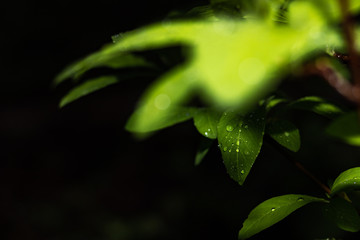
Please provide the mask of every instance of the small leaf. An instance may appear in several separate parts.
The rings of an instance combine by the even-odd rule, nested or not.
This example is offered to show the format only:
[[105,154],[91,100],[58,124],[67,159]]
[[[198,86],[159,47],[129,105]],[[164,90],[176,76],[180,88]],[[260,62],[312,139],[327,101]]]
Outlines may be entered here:
[[358,146],[360,146],[360,130],[359,117],[357,113],[358,112],[349,112],[351,113],[347,113],[336,119],[327,127],[326,132],[330,135],[334,137],[338,138],[347,143],[351,145]]
[[217,137],[217,125],[221,116],[221,113],[215,110],[207,108],[202,108],[204,109],[200,109],[195,113],[194,118],[194,124],[197,129],[199,133],[208,138],[212,139],[216,139]]
[[195,162],[194,165],[197,166],[201,163],[204,157],[205,157],[214,141],[215,140],[210,140],[206,138],[202,138],[199,145],[195,158]]
[[239,233],[239,239],[246,239],[267,228],[280,221],[293,212],[299,208],[309,203],[314,202],[327,202],[326,200],[304,195],[300,195],[290,194],[272,198],[263,202],[253,209],[250,213],[248,217],[243,224],[243,226]]
[[337,117],[343,113],[343,111],[337,106],[319,97],[315,96],[306,96],[308,97],[301,98],[289,104],[288,107],[295,109],[299,109],[304,110],[311,111],[318,114],[326,117],[331,119]]
[[360,218],[357,212],[357,211],[352,204],[341,198],[333,198],[335,199],[331,199],[330,203],[324,206],[324,215],[332,221],[340,228],[343,230],[351,232],[358,232],[360,229]]
[[103,76],[101,77],[89,80],[73,89],[66,95],[61,99],[59,106],[62,107],[78,99],[91,93],[118,82],[117,78],[113,76]]
[[281,145],[290,150],[294,152],[297,152],[300,148],[301,141],[300,138],[299,130],[290,122],[286,120],[276,120],[269,123],[266,129],[267,133],[277,142]]
[[262,146],[265,122],[265,107],[260,107],[254,111],[244,116],[243,116],[233,111],[228,111],[224,113],[220,119],[218,126],[218,140],[225,166],[230,177],[242,185],[250,171],[254,162],[258,155]]
[[332,195],[333,195],[338,192],[353,189],[360,189],[360,167],[355,167],[357,168],[352,168],[345,171],[340,174],[335,180],[332,186],[331,191]]
[[109,45],[100,51],[92,54],[85,58],[72,64],[67,67],[60,73],[56,77],[53,84],[57,85],[69,78],[78,78],[87,71],[93,68],[100,67],[118,68],[133,67],[137,67],[152,66],[150,63],[146,62],[142,57],[136,56],[132,54],[120,52],[108,52]]

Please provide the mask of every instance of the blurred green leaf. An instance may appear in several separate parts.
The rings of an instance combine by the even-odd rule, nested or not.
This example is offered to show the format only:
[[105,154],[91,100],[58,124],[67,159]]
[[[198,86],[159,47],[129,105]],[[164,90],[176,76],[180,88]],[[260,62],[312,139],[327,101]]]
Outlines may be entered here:
[[339,107],[319,97],[315,96],[306,96],[308,97],[301,98],[293,102],[288,105],[289,108],[298,109],[309,111],[313,112],[331,119],[340,116],[343,112]]
[[331,122],[331,124],[327,127],[326,132],[330,135],[334,137],[338,138],[347,143],[351,145],[358,146],[360,146],[360,131],[359,116],[357,112],[351,112],[349,113],[343,114],[343,115]]
[[244,116],[240,115],[238,112],[230,111],[226,111],[222,116],[218,124],[218,140],[225,166],[230,177],[236,181],[241,185],[243,184],[252,167],[252,166],[260,151],[262,145],[265,123],[265,107],[258,107],[256,110]]
[[94,53],[83,59],[70,65],[57,75],[54,81],[54,84],[57,85],[65,80],[69,78],[78,78],[87,71],[93,68],[100,67],[118,68],[135,67],[145,67],[145,66],[149,67],[153,65],[149,63],[142,58],[129,53],[106,51],[112,45],[107,45],[109,46],[104,47],[101,51]]
[[332,186],[331,191],[332,195],[333,195],[338,192],[347,190],[356,189],[360,189],[360,167],[355,167],[357,168],[352,168],[345,171],[340,174],[335,180]]
[[343,230],[351,232],[358,232],[360,229],[360,218],[357,212],[357,211],[352,204],[341,198],[335,198],[330,200],[330,203],[325,205],[324,210],[324,214],[327,218],[333,222],[340,228]]
[[216,110],[208,108],[202,108],[204,109],[199,109],[194,115],[194,124],[197,129],[199,133],[208,138],[212,139],[216,139],[217,137],[217,125],[221,116],[221,114],[223,114]]
[[198,148],[196,154],[195,159],[195,163],[194,161],[195,166],[198,166],[202,161],[208,152],[214,141],[206,138],[201,138],[201,140]]
[[277,142],[281,145],[290,150],[294,152],[297,152],[300,148],[301,143],[299,131],[297,127],[295,126],[290,122],[286,120],[274,120],[269,123],[266,128],[266,132]]
[[89,80],[71,90],[70,92],[61,99],[59,106],[62,107],[78,99],[91,93],[101,89],[118,82],[117,78],[113,76],[103,76],[101,77]]
[[239,239],[247,239],[256,234],[267,228],[280,221],[293,212],[299,208],[309,203],[314,202],[327,202],[326,200],[304,195],[300,195],[290,194],[272,198],[267,200],[260,204],[251,211],[247,219],[244,221],[243,226],[239,233]]

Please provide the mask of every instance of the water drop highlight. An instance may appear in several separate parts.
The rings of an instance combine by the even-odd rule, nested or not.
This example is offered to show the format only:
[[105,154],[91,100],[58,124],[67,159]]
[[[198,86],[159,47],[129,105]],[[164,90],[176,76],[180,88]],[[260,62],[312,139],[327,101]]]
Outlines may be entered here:
[[233,126],[229,125],[227,125],[226,128],[227,131],[229,132],[233,131]]

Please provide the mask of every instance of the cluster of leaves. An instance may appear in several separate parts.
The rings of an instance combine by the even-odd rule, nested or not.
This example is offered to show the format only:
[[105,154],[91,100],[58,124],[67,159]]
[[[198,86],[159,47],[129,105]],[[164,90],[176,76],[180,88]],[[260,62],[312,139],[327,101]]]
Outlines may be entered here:
[[[294,109],[309,110],[333,120],[327,130],[330,135],[337,137],[352,145],[360,146],[360,126],[355,112],[345,112],[338,107],[318,97],[307,97],[293,101],[276,97],[268,97],[276,88],[280,81],[290,76],[308,60],[324,56],[328,49],[344,51],[345,45],[339,27],[341,12],[336,0],[213,0],[206,6],[197,7],[188,12],[183,18],[166,21],[114,36],[112,42],[97,52],[71,65],[57,76],[54,83],[58,84],[70,78],[74,79],[76,83],[90,69],[104,67],[116,69],[135,67],[149,68],[153,69],[159,67],[142,56],[142,51],[174,46],[186,46],[185,62],[176,66],[161,76],[146,90],[133,114],[128,121],[126,129],[137,134],[145,135],[187,120],[193,119],[195,127],[204,138],[196,157],[195,164],[199,164],[206,154],[216,138],[229,176],[242,185],[249,173],[261,149],[265,132],[276,142],[291,151],[296,152],[300,149],[300,138],[299,129],[285,117],[287,112]],[[255,208],[250,214],[239,233],[239,239],[246,239],[279,221],[297,209],[311,202],[321,202],[324,206],[324,212],[342,229],[355,232],[360,230],[360,218],[347,194],[360,186],[360,168],[353,168],[342,173],[334,182],[329,199],[325,199],[302,195],[284,195],[267,200]],[[120,78],[114,75],[101,77],[85,81],[74,88],[59,102],[62,107],[81,97],[127,78],[135,78],[137,74]],[[200,108],[191,106],[192,97],[199,97],[208,107]],[[360,11],[360,1],[351,0],[349,9],[352,14]],[[339,72],[348,72],[345,66],[339,65]],[[360,50],[360,40],[356,47]],[[360,33],[357,28],[356,35]]]

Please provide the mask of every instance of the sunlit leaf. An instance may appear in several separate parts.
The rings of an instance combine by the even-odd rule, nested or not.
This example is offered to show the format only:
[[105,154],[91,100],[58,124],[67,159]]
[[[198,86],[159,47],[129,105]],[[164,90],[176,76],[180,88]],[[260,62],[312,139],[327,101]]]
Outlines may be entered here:
[[221,118],[218,125],[218,140],[222,155],[222,157],[228,173],[232,179],[236,181],[241,185],[243,184],[259,153],[262,145],[265,123],[265,111],[264,107],[260,107],[254,111],[243,116],[236,112],[232,111],[226,111]]
[[324,210],[324,214],[328,219],[332,221],[340,228],[346,231],[353,232],[358,232],[360,229],[360,218],[357,212],[357,211],[352,204],[341,198],[335,198],[330,200],[330,203],[325,205]]
[[296,152],[300,149],[300,145],[301,143],[299,131],[297,127],[295,126],[290,122],[286,120],[274,120],[269,123],[266,128],[266,132],[277,142],[281,145],[290,150],[294,152]]
[[357,168],[352,168],[345,171],[340,174],[335,180],[332,186],[331,191],[332,194],[342,191],[354,189],[360,189],[360,167],[355,167]]
[[327,127],[326,132],[330,135],[334,137],[338,138],[347,143],[351,145],[358,146],[360,146],[360,129],[359,116],[357,112],[351,112],[343,115],[336,119]]
[[208,152],[214,141],[206,138],[202,138],[200,142],[199,146],[197,150],[195,158],[195,163],[194,161],[195,166],[199,165],[202,161]]
[[319,97],[315,96],[306,96],[308,97],[301,98],[295,101],[288,105],[289,108],[298,109],[309,111],[311,111],[318,114],[329,118],[333,118],[341,115],[344,112],[339,107]]
[[72,64],[66,68],[59,74],[55,78],[54,84],[58,84],[69,78],[77,78],[87,71],[93,68],[100,67],[119,68],[153,66],[142,58],[129,53],[117,52],[109,51],[108,53],[106,49],[111,45],[109,45],[102,50],[93,54],[92,54],[85,58],[79,61]]
[[98,78],[89,80],[73,89],[66,95],[61,99],[59,106],[62,107],[80,98],[98,90],[118,82],[117,78],[113,76],[103,76]]
[[299,208],[309,203],[314,202],[326,202],[326,200],[309,196],[303,195],[299,195],[291,194],[272,198],[263,202],[251,211],[248,217],[243,224],[243,226],[239,233],[239,239],[246,239],[254,235],[267,228],[280,221],[293,212]]
[[202,108],[204,109],[199,109],[194,115],[194,124],[198,131],[204,136],[211,139],[216,139],[217,137],[217,125],[221,116],[221,112],[208,108]]

